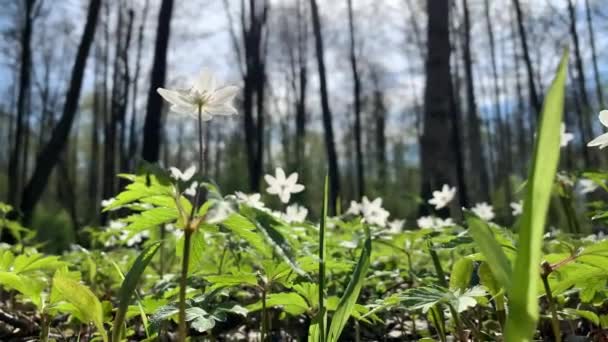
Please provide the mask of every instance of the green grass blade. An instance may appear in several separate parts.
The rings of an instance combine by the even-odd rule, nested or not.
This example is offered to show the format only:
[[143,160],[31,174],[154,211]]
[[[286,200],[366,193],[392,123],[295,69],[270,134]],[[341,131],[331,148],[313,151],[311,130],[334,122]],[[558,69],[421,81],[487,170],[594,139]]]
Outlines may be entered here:
[[118,294],[119,304],[113,325],[112,338],[113,342],[121,341],[122,329],[129,303],[135,291],[138,282],[143,272],[154,256],[160,246],[160,241],[147,247],[137,258],[123,280],[121,287]]
[[464,215],[468,225],[469,233],[475,241],[479,249],[484,256],[491,269],[494,276],[505,288],[508,288],[508,284],[510,283],[512,274],[511,265],[508,259],[504,253],[501,246],[495,238],[487,223],[469,211],[465,211]]
[[371,249],[371,238],[369,230],[367,230],[367,236],[358,262],[356,266],[346,290],[341,299],[333,316],[327,337],[327,342],[334,342],[338,341],[342,331],[348,320],[354,308],[361,289],[364,282],[366,273],[370,263]]
[[321,213],[321,219],[319,233],[319,256],[318,267],[319,271],[318,280],[318,297],[319,305],[317,314],[313,319],[310,325],[308,339],[309,342],[325,342],[326,336],[326,329],[327,313],[324,306],[325,284],[325,254],[326,250],[325,235],[328,201],[328,176],[326,175],[324,183],[324,191],[322,208]]
[[506,326],[505,341],[530,341],[535,331],[539,315],[538,301],[539,269],[544,228],[554,180],[558,165],[560,149],[560,129],[564,105],[565,84],[567,76],[568,51],[566,51],[561,60],[556,76],[551,85],[544,102],[534,155],[528,179],[527,194],[520,223],[519,240],[512,281],[508,291],[509,297],[509,313]]

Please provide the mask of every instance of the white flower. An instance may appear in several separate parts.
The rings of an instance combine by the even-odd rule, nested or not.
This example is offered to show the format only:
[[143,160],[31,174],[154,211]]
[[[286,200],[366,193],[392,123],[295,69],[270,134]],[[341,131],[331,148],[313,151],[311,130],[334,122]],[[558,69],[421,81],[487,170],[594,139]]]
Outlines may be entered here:
[[189,196],[195,196],[199,185],[198,182],[194,181],[183,193]]
[[283,219],[289,223],[299,223],[304,222],[306,218],[308,213],[308,209],[304,207],[297,204],[292,204],[287,207],[286,210],[285,214],[283,215]]
[[569,143],[574,137],[574,134],[570,133],[571,132],[566,132],[566,127],[564,123],[562,122],[561,126],[560,139],[560,143],[561,147],[566,147]]
[[431,216],[424,216],[417,219],[417,223],[418,227],[422,229],[426,229],[433,228],[435,224],[435,221],[433,217]]
[[518,216],[522,214],[523,210],[523,201],[521,200],[519,201],[510,203],[510,206],[512,210],[512,215],[514,216]]
[[377,198],[372,201],[370,201],[365,195],[362,200],[361,209],[361,213],[363,216],[365,221],[370,224],[379,226],[383,227],[386,226],[387,220],[389,216],[389,212],[382,207],[382,198]]
[[480,202],[482,203],[477,203],[471,210],[479,217],[484,220],[489,221],[491,221],[495,216],[492,206],[485,202]]
[[348,209],[346,213],[348,214],[357,215],[361,214],[362,207],[360,203],[351,200],[349,209]]
[[439,218],[436,218],[435,221],[435,228],[442,228],[451,227],[455,225],[454,221],[450,218],[443,219]]
[[275,176],[269,175],[265,175],[264,177],[269,186],[266,191],[270,194],[277,195],[283,203],[288,203],[291,195],[302,191],[306,188],[302,185],[297,183],[298,178],[298,174],[294,172],[288,178],[282,168],[276,168],[275,172]]
[[171,177],[175,179],[176,180],[181,180],[185,182],[189,181],[194,175],[196,171],[196,166],[192,165],[187,169],[183,172],[179,170],[179,169],[175,167],[171,167],[169,168],[171,175]]
[[397,234],[401,233],[405,220],[400,219],[396,219],[388,223],[389,229],[389,233],[392,234]]
[[217,115],[233,115],[238,113],[233,106],[232,102],[237,93],[239,88],[235,86],[229,86],[217,87],[215,76],[206,70],[203,70],[198,77],[188,89],[172,90],[158,87],[157,91],[165,100],[171,104],[170,110],[177,113],[190,115],[197,119],[200,109],[202,120],[206,121]]
[[580,187],[580,192],[581,194],[585,194],[593,192],[598,188],[598,185],[593,181],[589,179],[579,179],[578,183]]
[[220,200],[215,202],[211,207],[207,213],[206,218],[206,222],[210,224],[214,224],[219,223],[223,221],[229,217],[232,213],[234,211],[229,202]]
[[[608,144],[608,133],[605,133],[597,137],[588,143],[587,146],[592,147],[597,146],[601,149],[605,148]],[[600,110],[598,117],[599,117],[599,121],[606,127],[608,127],[608,110],[602,110],[601,112]]]
[[248,194],[238,191],[236,191],[235,194],[238,202],[246,205],[250,207],[262,210],[265,206],[263,202],[261,200],[261,194],[258,193]]
[[105,208],[113,204],[116,200],[115,198],[110,198],[101,201],[101,206]]
[[109,222],[109,229],[114,230],[120,230],[125,227],[127,226],[127,224],[121,221],[120,221],[113,220]]
[[357,243],[353,241],[343,241],[339,243],[339,246],[349,249],[355,249],[357,247]]
[[124,243],[129,247],[131,247],[140,243],[144,240],[144,239],[149,237],[149,231],[145,230],[138,233],[137,233],[130,237],[128,236],[130,235],[128,231],[124,231],[121,235],[121,240],[126,242]]
[[456,192],[456,188],[448,185],[444,184],[441,191],[433,191],[433,198],[428,201],[429,204],[434,205],[436,210],[438,210],[445,207],[448,203],[452,201],[454,197]]
[[556,178],[558,181],[564,185],[571,186],[575,185],[574,184],[573,180],[564,172],[559,172],[558,174],[557,172]]

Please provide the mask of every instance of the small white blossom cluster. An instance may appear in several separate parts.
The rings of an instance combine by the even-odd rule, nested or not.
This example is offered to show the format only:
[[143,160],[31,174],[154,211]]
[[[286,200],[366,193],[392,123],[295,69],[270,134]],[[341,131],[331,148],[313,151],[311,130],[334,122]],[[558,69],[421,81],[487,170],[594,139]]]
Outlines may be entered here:
[[[592,147],[598,146],[601,150],[607,146],[608,146],[608,133],[605,133],[597,137],[588,143],[587,146]],[[598,116],[600,122],[603,126],[608,127],[608,110],[601,110]]]
[[450,218],[443,219],[433,216],[423,216],[417,219],[417,224],[419,228],[424,229],[438,229],[450,227],[455,226],[454,221]]
[[444,184],[441,190],[437,190],[432,192],[433,198],[429,199],[428,203],[434,206],[436,210],[444,208],[452,201],[455,195],[456,191],[456,187],[450,187],[448,184]]
[[382,198],[377,198],[371,201],[365,196],[363,196],[361,204],[355,201],[351,201],[349,209],[347,210],[347,214],[357,215],[361,215],[366,223],[383,227],[387,226],[387,221],[390,214],[387,210],[382,207]]
[[132,237],[129,231],[124,229],[127,225],[126,223],[119,221],[110,221],[108,228],[108,232],[112,234],[104,243],[105,247],[110,247],[114,246],[118,244],[123,244],[129,247],[131,247],[141,243],[145,239],[149,237],[149,231],[145,230],[132,235]]
[[480,218],[486,221],[490,221],[494,219],[495,218],[495,214],[492,206],[490,205],[486,202],[480,202],[482,203],[478,203],[470,210],[474,213]]

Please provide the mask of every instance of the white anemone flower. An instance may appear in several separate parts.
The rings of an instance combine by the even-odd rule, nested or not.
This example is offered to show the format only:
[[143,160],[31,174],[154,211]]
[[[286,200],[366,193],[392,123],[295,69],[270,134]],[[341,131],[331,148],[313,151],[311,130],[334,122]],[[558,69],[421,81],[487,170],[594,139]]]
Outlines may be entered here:
[[362,209],[362,205],[359,203],[355,201],[351,200],[349,209],[348,209],[346,213],[348,214],[357,215],[361,214]]
[[402,232],[402,229],[405,223],[405,220],[401,219],[396,219],[392,221],[391,221],[388,223],[389,231],[390,234],[398,234]]
[[580,189],[581,190],[579,190],[581,194],[587,194],[595,191],[599,186],[593,181],[589,179],[580,179],[578,182]]
[[560,143],[561,147],[566,147],[569,143],[570,141],[574,139],[574,134],[570,133],[571,132],[566,132],[566,127],[564,123],[562,123],[561,126],[560,139]]
[[113,204],[116,200],[115,198],[108,198],[110,199],[105,199],[101,201],[101,206],[105,208]]
[[265,205],[261,200],[261,194],[258,193],[248,194],[238,191],[236,191],[235,194],[238,202],[246,205],[250,207],[262,210],[265,209]]
[[285,214],[284,213],[283,218],[286,222],[291,223],[301,223],[305,221],[308,213],[308,209],[300,205],[296,204],[292,204],[292,205],[287,206]]
[[189,181],[194,175],[196,171],[196,167],[197,166],[193,165],[189,167],[189,168],[182,172],[182,171],[175,167],[171,167],[169,168],[171,175],[171,177],[177,180],[181,180],[185,182]]
[[203,70],[200,74],[198,78],[194,80],[191,86],[187,89],[172,90],[158,87],[157,91],[165,100],[171,104],[170,109],[172,112],[189,115],[197,119],[200,111],[202,121],[208,121],[214,116],[224,116],[238,114],[232,103],[232,101],[240,89],[235,86],[224,86],[218,87],[215,76],[207,70]]
[[442,218],[436,218],[435,221],[435,228],[443,228],[455,226],[455,224],[452,218],[440,219]]
[[[605,148],[608,144],[608,133],[605,133],[597,137],[588,143],[587,146],[592,147],[597,146],[601,149]],[[600,111],[598,116],[601,123],[603,125],[608,128],[608,110],[603,110],[601,111]]]
[[372,201],[370,201],[365,195],[362,200],[361,207],[361,213],[367,223],[383,227],[386,226],[388,217],[390,216],[389,212],[382,207],[382,198],[377,198]]
[[519,200],[521,201],[509,203],[512,210],[512,215],[514,216],[518,216],[522,214],[523,212],[523,201],[521,200]]
[[190,186],[190,187],[185,190],[184,193],[185,194],[192,197],[196,195],[196,191],[197,191],[199,185],[198,182],[194,181]]
[[453,199],[455,195],[456,191],[456,187],[451,187],[445,183],[440,191],[433,191],[433,198],[427,201],[429,204],[434,205],[436,210],[442,209],[448,205]]
[[298,178],[298,174],[294,172],[288,178],[282,168],[276,168],[274,176],[268,174],[264,176],[264,178],[269,186],[266,191],[270,194],[277,195],[283,203],[288,203],[292,194],[298,193],[304,190],[306,188],[302,185],[297,183]]
[[495,218],[495,214],[492,206],[485,202],[480,202],[482,203],[477,203],[471,210],[480,218],[486,221],[490,221]]
[[417,223],[418,227],[422,229],[426,229],[433,228],[435,224],[435,221],[433,217],[431,216],[423,216],[417,219]]

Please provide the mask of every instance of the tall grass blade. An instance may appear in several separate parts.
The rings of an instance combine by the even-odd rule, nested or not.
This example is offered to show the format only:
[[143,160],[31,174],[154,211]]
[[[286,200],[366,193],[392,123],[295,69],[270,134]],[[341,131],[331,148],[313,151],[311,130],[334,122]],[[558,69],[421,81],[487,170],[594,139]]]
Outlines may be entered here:
[[565,83],[567,76],[568,52],[566,51],[561,59],[556,76],[551,85],[544,101],[534,154],[527,185],[527,194],[520,223],[519,240],[512,281],[508,290],[509,298],[509,313],[507,321],[505,335],[506,341],[530,341],[534,334],[539,316],[538,299],[538,289],[540,277],[540,268],[542,241],[548,207],[559,160],[561,135],[560,128],[564,106]]
[[118,294],[119,303],[114,322],[112,326],[112,341],[116,342],[120,341],[122,337],[123,325],[128,307],[130,301],[136,288],[138,282],[143,272],[150,262],[160,246],[160,242],[157,242],[145,248],[137,258],[123,280],[121,287]]

